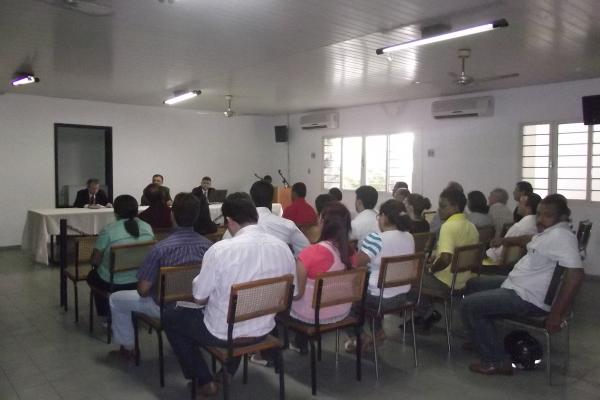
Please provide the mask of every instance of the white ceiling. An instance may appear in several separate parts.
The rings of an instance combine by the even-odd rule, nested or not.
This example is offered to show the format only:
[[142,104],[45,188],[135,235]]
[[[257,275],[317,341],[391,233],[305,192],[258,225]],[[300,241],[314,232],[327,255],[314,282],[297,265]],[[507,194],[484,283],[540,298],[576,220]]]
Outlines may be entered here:
[[[112,6],[111,16],[94,17],[48,4],[64,0],[0,0],[0,91],[129,104],[161,106],[164,99],[178,89],[201,89],[202,96],[176,107],[213,111],[224,111],[226,94],[234,94],[233,109],[243,113],[278,114],[452,94],[596,77],[600,75],[600,0],[177,0],[172,4],[155,0],[95,0],[96,4]],[[421,26],[442,23],[457,29],[484,23],[505,17],[511,26],[503,29],[396,53],[392,62],[374,53],[377,48],[418,38]],[[447,72],[460,70],[457,50],[466,47],[473,51],[467,63],[467,74],[479,77],[519,72],[518,78],[482,83],[463,88],[454,85]],[[15,88],[8,85],[15,71],[30,69],[42,79],[39,84]],[[414,80],[430,82],[416,85]]]

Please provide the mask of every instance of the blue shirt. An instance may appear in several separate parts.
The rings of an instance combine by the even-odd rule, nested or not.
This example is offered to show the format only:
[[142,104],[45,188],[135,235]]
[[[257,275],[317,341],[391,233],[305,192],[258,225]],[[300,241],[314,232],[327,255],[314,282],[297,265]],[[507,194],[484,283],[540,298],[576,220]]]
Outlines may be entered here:
[[173,233],[158,243],[152,248],[137,272],[137,277],[138,281],[152,282],[151,295],[158,304],[158,295],[155,285],[160,268],[166,266],[173,266],[191,264],[201,264],[204,254],[213,243],[196,232],[190,227],[177,227]]

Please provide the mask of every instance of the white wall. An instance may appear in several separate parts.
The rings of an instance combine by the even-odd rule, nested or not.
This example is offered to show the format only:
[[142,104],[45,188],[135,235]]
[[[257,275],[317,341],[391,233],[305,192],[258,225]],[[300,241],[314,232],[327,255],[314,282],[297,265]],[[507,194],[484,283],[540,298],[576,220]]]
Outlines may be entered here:
[[276,175],[277,169],[287,164],[286,144],[275,143],[272,118],[258,117],[228,117],[200,115],[192,111],[157,107],[144,107],[8,94],[0,96],[0,180],[3,194],[0,198],[0,246],[20,245],[27,209],[54,207],[54,123],[111,126],[113,130],[113,155],[114,195],[129,193],[139,198],[144,187],[149,183],[154,172],[165,175],[165,184],[171,188],[171,192],[188,191],[199,184],[203,175],[212,176],[214,187],[247,191],[254,180],[253,173]]
[[[595,79],[480,93],[476,95],[492,95],[495,99],[495,115],[488,117],[437,120],[431,118],[430,107],[433,99],[429,99],[340,109],[340,129],[302,131],[299,127],[299,115],[290,115],[290,147],[291,181],[303,181],[308,185],[310,200],[321,192],[322,136],[345,136],[371,134],[385,134],[411,131],[416,134],[415,147],[415,165],[413,190],[427,195],[436,208],[438,194],[449,180],[455,180],[463,184],[466,191],[480,190],[487,194],[495,187],[503,187],[511,193],[515,183],[520,179],[520,124],[528,122],[551,121],[582,121],[581,96],[600,93],[600,79]],[[600,205],[591,205],[584,202],[570,202],[574,222],[589,217],[595,224],[588,250],[586,269],[589,274],[600,275]],[[354,197],[352,192],[344,192],[344,202],[353,210]],[[427,149],[432,149],[436,152],[433,158],[427,157]],[[317,156],[312,160],[311,153]]]

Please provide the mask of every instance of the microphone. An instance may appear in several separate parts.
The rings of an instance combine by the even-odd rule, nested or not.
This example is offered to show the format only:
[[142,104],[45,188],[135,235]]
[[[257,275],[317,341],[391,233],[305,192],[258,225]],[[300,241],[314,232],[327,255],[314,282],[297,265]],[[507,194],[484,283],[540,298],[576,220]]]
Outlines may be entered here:
[[280,169],[278,169],[278,173],[282,179],[282,181],[284,185],[285,188],[289,187],[289,183],[286,179],[282,173]]

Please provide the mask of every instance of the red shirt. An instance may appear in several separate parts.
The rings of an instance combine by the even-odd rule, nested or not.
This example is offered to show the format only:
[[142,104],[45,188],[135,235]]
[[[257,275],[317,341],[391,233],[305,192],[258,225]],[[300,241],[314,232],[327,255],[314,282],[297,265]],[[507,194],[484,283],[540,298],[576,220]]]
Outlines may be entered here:
[[312,224],[317,222],[317,215],[314,209],[306,202],[304,198],[298,198],[292,202],[292,204],[285,208],[283,213],[283,217],[292,221],[298,225]]

